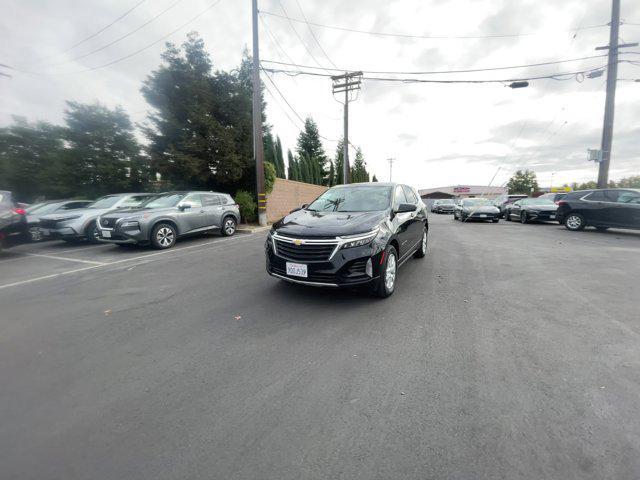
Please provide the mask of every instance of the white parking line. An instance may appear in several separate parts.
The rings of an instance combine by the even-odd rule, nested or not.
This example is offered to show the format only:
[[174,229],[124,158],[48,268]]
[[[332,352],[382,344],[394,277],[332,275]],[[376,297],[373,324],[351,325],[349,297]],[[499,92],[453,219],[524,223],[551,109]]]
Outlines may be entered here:
[[[162,251],[123,259],[80,268],[42,276],[20,281],[2,285],[0,285],[0,290],[7,288],[28,284],[44,280],[50,279],[94,269],[118,264],[131,261],[134,261],[166,254],[178,253],[182,251],[199,247],[214,246],[232,242],[235,244],[242,243],[248,239],[252,239],[263,232],[252,234],[243,234],[242,236],[212,241],[189,246]],[[210,248],[205,248],[201,250],[210,250]]]
[[52,255],[40,254],[29,253],[25,253],[26,256],[33,257],[41,257],[51,259],[67,261],[83,263],[99,265],[105,265],[105,262],[100,262],[87,260],[83,260],[71,258]]

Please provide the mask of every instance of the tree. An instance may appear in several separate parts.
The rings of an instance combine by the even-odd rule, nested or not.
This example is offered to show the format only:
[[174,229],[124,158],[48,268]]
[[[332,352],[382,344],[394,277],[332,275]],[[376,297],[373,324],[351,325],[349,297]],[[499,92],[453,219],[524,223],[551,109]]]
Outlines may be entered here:
[[335,182],[334,184],[338,185],[344,183],[343,158],[343,148],[344,143],[342,139],[338,143],[336,147],[335,159],[334,164],[335,162]]
[[378,182],[378,180],[375,174],[374,174],[371,181],[374,182]]
[[[327,159],[320,137],[319,131],[317,125],[311,117],[307,117],[303,129],[298,136],[297,143],[296,152],[301,159],[304,153],[310,159],[311,159],[318,164],[320,174],[323,179],[323,181],[326,174],[325,165]],[[310,172],[315,172],[319,170],[314,167],[309,167]],[[309,182],[313,183],[317,182]]]
[[265,192],[267,195],[271,193],[273,189],[275,183],[276,175],[276,168],[274,164],[270,162],[265,162],[264,165],[265,187]]
[[91,105],[80,104],[75,102],[67,102],[68,107],[65,113],[66,128],[64,133],[68,146],[68,162],[73,165],[75,181],[74,191],[76,195],[80,194],[91,197],[110,193],[130,191],[141,191],[146,188],[148,180],[148,170],[145,162],[141,156],[141,148],[135,137],[133,125],[125,111],[120,106],[112,110],[98,103]]
[[18,200],[30,202],[42,197],[60,197],[73,196],[75,192],[75,183],[74,170],[68,161],[64,145],[64,128],[44,122],[29,124],[24,118],[14,117],[14,125],[0,129],[0,190],[11,190]]
[[275,146],[275,161],[276,173],[278,178],[286,178],[285,166],[284,162],[282,146],[281,140],[277,136]]
[[288,150],[287,154],[288,172],[288,179],[291,180],[297,181],[298,180],[297,167],[295,160],[291,151],[292,150]]
[[634,175],[636,176],[632,176],[624,178],[622,178],[618,183],[617,181],[617,186],[620,188],[640,188],[640,175]]
[[[251,60],[245,52],[240,68],[232,73],[222,71],[212,72],[212,62],[205,50],[203,41],[194,33],[190,33],[180,49],[169,43],[162,56],[163,64],[148,76],[142,88],[143,95],[156,112],[148,117],[152,125],[144,130],[149,142],[149,152],[153,167],[174,187],[212,189],[222,185],[227,191],[239,186],[253,187],[255,179],[253,153],[251,110],[252,87],[251,80]],[[264,136],[269,142],[268,126]]]
[[362,152],[360,148],[357,148],[356,154],[351,174],[352,176],[351,183],[368,182],[369,180],[369,175],[366,169],[364,158]]
[[539,189],[535,172],[528,170],[517,170],[508,182],[507,187],[509,194],[525,194],[529,195],[533,192]]

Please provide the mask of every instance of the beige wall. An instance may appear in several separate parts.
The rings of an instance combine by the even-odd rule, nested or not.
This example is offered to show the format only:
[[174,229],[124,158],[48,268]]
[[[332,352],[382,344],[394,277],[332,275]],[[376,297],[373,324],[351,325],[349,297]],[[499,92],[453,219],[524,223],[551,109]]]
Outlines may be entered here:
[[300,182],[276,178],[273,190],[267,197],[267,221],[271,223],[276,221],[288,214],[291,210],[304,204],[308,204],[318,196],[328,189],[327,187]]

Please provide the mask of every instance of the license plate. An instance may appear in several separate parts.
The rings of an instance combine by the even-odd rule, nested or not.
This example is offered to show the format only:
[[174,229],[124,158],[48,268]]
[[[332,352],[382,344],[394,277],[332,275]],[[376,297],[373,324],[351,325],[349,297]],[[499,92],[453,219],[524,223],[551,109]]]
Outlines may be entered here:
[[480,218],[485,218],[488,216],[486,214],[482,214],[481,213]]
[[550,215],[549,218],[551,219],[555,219],[556,217],[556,215]]
[[300,277],[307,278],[308,274],[307,273],[307,264],[300,264],[296,263],[286,262],[286,271],[287,275],[295,276]]
[[40,229],[41,234],[44,236],[49,236],[50,234],[50,230],[48,229]]
[[111,238],[111,233],[110,231],[102,230],[101,233],[103,238]]

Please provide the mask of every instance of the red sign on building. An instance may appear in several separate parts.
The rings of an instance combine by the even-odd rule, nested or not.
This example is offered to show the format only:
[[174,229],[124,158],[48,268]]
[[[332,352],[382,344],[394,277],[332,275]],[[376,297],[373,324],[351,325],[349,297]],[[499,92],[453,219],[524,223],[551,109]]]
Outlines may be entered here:
[[459,187],[454,187],[453,192],[456,193],[469,193],[470,191],[470,187],[466,186],[457,186]]

